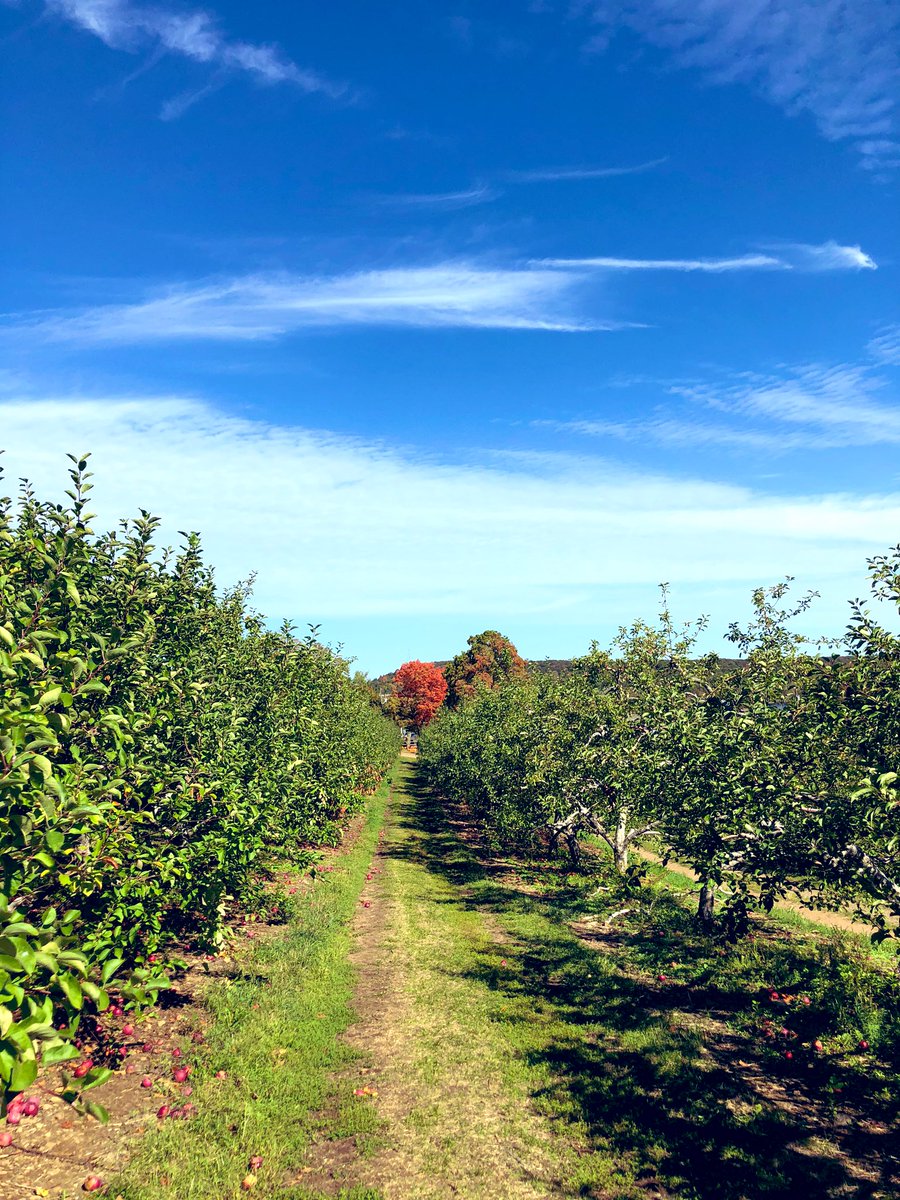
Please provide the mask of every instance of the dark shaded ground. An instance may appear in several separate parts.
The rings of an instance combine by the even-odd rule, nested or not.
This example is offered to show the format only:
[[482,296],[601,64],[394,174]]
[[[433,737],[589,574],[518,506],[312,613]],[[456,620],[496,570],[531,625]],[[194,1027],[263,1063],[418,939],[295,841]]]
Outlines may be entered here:
[[[535,1100],[565,1128],[566,1117],[585,1122],[593,1149],[629,1164],[638,1190],[607,1193],[584,1191],[583,1195],[662,1195],[704,1200],[751,1200],[789,1196],[875,1198],[900,1197],[900,1133],[876,1092],[849,1075],[839,1104],[816,1091],[822,1081],[815,1063],[800,1076],[800,1064],[778,1066],[747,1035],[729,1027],[728,1020],[748,1010],[757,998],[740,989],[732,991],[685,983],[659,984],[619,959],[616,937],[577,936],[566,923],[583,914],[583,888],[565,886],[564,873],[549,866],[540,875],[557,883],[550,893],[540,894],[521,877],[527,865],[493,855],[479,842],[465,812],[449,807],[411,778],[415,810],[399,815],[412,836],[392,852],[416,860],[460,889],[459,903],[493,915],[518,943],[507,952],[517,968],[501,977],[486,963],[482,981],[554,1014],[554,1036],[528,1054],[551,1067],[555,1084]],[[685,915],[674,899],[656,910],[659,955],[687,954],[680,927]]]

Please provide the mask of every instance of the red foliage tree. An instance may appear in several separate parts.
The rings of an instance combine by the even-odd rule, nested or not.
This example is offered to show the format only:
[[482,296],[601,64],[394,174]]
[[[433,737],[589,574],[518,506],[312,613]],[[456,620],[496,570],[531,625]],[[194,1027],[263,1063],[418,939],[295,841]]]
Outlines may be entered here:
[[433,718],[447,696],[448,685],[441,670],[433,664],[414,660],[402,665],[395,674],[392,693],[393,709],[398,717],[405,720],[417,730],[424,728]]

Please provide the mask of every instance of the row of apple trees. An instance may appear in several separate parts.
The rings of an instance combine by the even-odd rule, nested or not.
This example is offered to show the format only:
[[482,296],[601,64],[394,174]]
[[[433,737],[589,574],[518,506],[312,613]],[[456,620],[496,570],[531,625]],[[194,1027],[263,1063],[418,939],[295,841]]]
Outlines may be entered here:
[[178,553],[156,549],[157,521],[145,513],[102,536],[90,531],[87,459],[74,460],[67,503],[41,501],[26,486],[16,501],[0,500],[0,1097],[32,1083],[40,1060],[59,1063],[75,1055],[72,1043],[83,1012],[151,1000],[167,979],[155,964],[176,937],[211,946],[220,941],[229,904],[245,897],[272,856],[310,860],[310,847],[334,837],[338,824],[376,784],[398,752],[398,729],[373,706],[366,688],[350,679],[345,662],[311,636],[298,640],[287,626],[274,633],[249,606],[248,587],[220,592],[192,534]]
[[791,630],[792,620],[808,607],[811,596],[791,605],[787,583],[754,592],[751,621],[729,630],[740,657],[728,661],[696,652],[705,621],[676,629],[668,612],[665,588],[659,622],[622,628],[608,652],[595,646],[559,679],[539,674],[492,689],[482,688],[468,701],[446,711],[427,729],[419,748],[429,783],[448,797],[466,800],[491,837],[508,844],[566,846],[574,858],[586,833],[606,843],[617,870],[629,873],[629,852],[644,841],[694,869],[700,881],[698,918],[711,923],[717,896],[733,929],[745,926],[748,911],[800,891],[826,908],[851,900],[876,921],[879,937],[897,936],[900,905],[900,639],[872,614],[900,607],[900,552],[900,547],[869,562],[872,602],[853,601],[846,641],[826,655]]

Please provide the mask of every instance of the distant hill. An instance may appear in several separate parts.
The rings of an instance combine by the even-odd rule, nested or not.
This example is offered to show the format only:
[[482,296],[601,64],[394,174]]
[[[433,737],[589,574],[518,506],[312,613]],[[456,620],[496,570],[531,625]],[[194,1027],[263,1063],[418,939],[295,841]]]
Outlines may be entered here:
[[[573,660],[548,659],[541,660],[526,660],[528,668],[535,673],[548,674],[559,677],[567,674],[572,668]],[[392,687],[396,672],[389,672],[371,680],[371,684],[374,689],[383,693],[390,692]],[[718,659],[718,666],[721,671],[728,671],[739,670],[748,660],[737,658],[723,658]],[[829,657],[837,661],[847,661],[846,656],[834,655]],[[436,666],[442,669],[447,665],[447,660],[434,662]]]

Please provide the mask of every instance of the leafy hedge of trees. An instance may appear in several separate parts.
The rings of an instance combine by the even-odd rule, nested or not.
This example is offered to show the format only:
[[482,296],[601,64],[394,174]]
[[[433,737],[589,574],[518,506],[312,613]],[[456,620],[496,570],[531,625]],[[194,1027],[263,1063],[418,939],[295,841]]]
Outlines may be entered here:
[[[563,677],[534,674],[496,689],[476,688],[470,701],[438,716],[421,740],[420,759],[430,784],[450,798],[467,801],[490,836],[503,843],[556,848],[563,841],[577,858],[581,836],[591,834],[606,842],[619,872],[627,874],[632,847],[645,840],[693,868],[701,882],[697,917],[709,924],[717,897],[733,932],[746,928],[747,914],[797,892],[828,908],[851,899],[877,924],[877,937],[897,936],[900,898],[900,641],[861,600],[852,602],[850,624],[840,654],[822,654],[791,630],[791,620],[808,607],[810,596],[790,606],[787,583],[753,593],[753,616],[746,629],[733,624],[729,635],[743,658],[736,666],[695,652],[705,621],[676,630],[668,612],[665,588],[659,622],[623,627],[607,652],[596,645]],[[900,551],[899,547],[869,562],[872,595],[878,606],[900,607]]]
[[[82,1014],[116,1003],[147,1003],[167,981],[153,962],[167,943],[188,933],[200,944],[215,945],[221,937],[228,903],[252,893],[259,868],[274,856],[309,860],[309,847],[335,838],[338,823],[361,804],[398,753],[398,728],[374,707],[366,687],[350,679],[346,663],[311,636],[298,640],[288,625],[274,633],[249,606],[249,586],[219,592],[194,534],[177,553],[155,550],[158,522],[146,513],[99,537],[89,526],[87,461],[74,463],[66,506],[39,500],[26,485],[16,502],[0,500],[0,1070],[0,1092],[20,1092],[35,1078],[38,1060],[60,1063],[76,1055],[72,1043]],[[80,1081],[83,1087],[102,1080],[95,1071]]]

